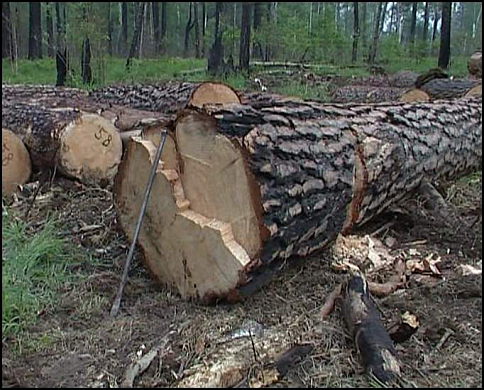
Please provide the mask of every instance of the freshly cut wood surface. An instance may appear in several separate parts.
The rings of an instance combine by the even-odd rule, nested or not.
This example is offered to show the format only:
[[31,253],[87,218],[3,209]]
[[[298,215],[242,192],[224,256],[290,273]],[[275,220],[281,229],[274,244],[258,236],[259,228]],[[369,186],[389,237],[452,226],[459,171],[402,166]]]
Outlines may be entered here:
[[29,154],[25,146],[19,137],[15,135],[12,131],[2,128],[2,195],[11,195],[17,191],[19,185],[25,184],[29,180],[31,173],[31,162]]
[[[223,104],[205,104],[203,108],[187,109],[180,113],[170,134],[174,141],[165,146],[170,150],[155,182],[163,183],[152,198],[146,214],[149,221],[140,240],[149,267],[161,281],[176,286],[183,296],[208,301],[221,298],[238,299],[257,290],[282,263],[292,256],[307,256],[327,246],[342,232],[347,234],[355,225],[364,223],[416,189],[425,178],[456,177],[480,166],[482,159],[482,111],[480,98],[431,103],[353,104],[322,104],[294,99],[258,99],[258,105]],[[126,156],[116,180],[115,195],[119,220],[129,236],[140,207],[132,208],[144,187],[150,163],[148,149],[156,147],[154,142],[137,140]]]
[[400,101],[409,103],[412,102],[427,102],[431,100],[429,95],[425,92],[421,90],[416,88],[412,88],[407,91],[401,96]]

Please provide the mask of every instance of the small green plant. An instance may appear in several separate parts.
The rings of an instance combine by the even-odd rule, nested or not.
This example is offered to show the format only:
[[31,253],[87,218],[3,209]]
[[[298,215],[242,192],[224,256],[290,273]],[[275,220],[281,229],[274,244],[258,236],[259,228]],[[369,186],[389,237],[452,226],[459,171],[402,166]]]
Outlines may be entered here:
[[56,236],[56,229],[52,221],[47,221],[41,230],[35,233],[30,233],[23,222],[14,220],[4,209],[2,214],[2,339],[19,333],[34,322],[38,312],[54,302],[57,290],[68,280],[66,271],[67,261],[70,257],[69,251],[65,242]]

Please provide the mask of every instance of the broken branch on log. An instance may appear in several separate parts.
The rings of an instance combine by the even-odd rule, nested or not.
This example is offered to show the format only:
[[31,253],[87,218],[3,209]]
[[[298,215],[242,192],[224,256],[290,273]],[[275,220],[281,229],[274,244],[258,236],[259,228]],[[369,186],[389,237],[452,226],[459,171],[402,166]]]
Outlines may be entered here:
[[373,375],[379,380],[384,383],[388,383],[393,381],[399,377],[400,373],[400,365],[397,359],[395,349],[392,341],[381,321],[379,313],[374,304],[371,297],[366,280],[362,274],[355,273],[349,280],[343,288],[342,311],[344,319],[363,362],[366,372]]

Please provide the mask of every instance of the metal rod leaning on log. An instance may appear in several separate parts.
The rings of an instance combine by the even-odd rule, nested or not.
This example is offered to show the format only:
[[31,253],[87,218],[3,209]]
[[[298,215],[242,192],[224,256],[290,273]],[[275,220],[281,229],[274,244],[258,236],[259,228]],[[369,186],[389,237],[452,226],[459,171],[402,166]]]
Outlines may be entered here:
[[151,168],[150,174],[144,196],[133,238],[124,269],[121,282],[114,302],[109,315],[114,318],[118,314],[123,293],[128,277],[128,273],[134,252],[134,251],[148,202],[152,186],[163,148],[166,140],[167,134],[167,130],[162,130],[161,135],[161,140],[156,153],[154,161]]

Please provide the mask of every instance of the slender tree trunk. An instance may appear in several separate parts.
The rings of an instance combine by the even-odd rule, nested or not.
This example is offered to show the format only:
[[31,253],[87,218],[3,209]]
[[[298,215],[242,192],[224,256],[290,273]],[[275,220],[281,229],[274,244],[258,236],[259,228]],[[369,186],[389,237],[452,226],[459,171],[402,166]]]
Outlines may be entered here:
[[430,3],[428,2],[425,3],[424,16],[424,22],[422,38],[423,43],[426,44],[428,38],[429,20],[429,7]]
[[139,53],[141,40],[143,20],[144,15],[145,11],[146,2],[140,2],[137,8],[137,12],[135,16],[135,28],[132,41],[126,63],[126,68],[129,69],[130,65],[131,59],[139,57]]
[[353,38],[352,59],[353,64],[357,61],[358,53],[358,44],[360,31],[359,26],[359,6],[358,2],[353,2],[354,14],[354,27]]
[[[262,25],[262,2],[255,2],[254,5],[254,16],[253,25],[254,33],[257,33],[260,29]],[[255,57],[262,59],[263,57],[263,49],[262,44],[260,39],[257,39],[254,43],[252,56]]]
[[128,2],[120,2],[120,26],[118,44],[118,51],[120,55],[124,57],[127,53],[128,35]]
[[388,2],[384,2],[382,13],[380,27],[380,35],[383,34],[385,20],[386,18],[387,8]]
[[187,23],[185,27],[184,48],[184,56],[186,57],[188,56],[189,48],[189,41],[190,33],[195,23],[193,16],[193,2],[189,2],[189,13]]
[[161,30],[160,17],[159,2],[155,2],[157,1],[151,3],[152,7],[152,11],[153,31],[153,37],[155,49],[155,53],[158,54],[161,52]]
[[113,55],[113,51],[114,53],[113,46],[113,23],[111,7],[112,7],[112,3],[108,1],[108,50],[108,54],[111,58]]
[[375,12],[374,25],[374,30],[368,58],[368,64],[373,65],[376,59],[380,28],[381,19],[383,10],[384,2],[379,2],[378,6]]
[[252,8],[251,3],[245,2],[242,5],[242,15],[241,30],[240,43],[239,62],[239,66],[241,70],[249,71],[250,53],[250,46],[251,24],[251,10]]
[[452,2],[442,2],[442,18],[441,39],[439,55],[438,66],[443,69],[447,69],[449,65],[450,59],[450,49],[451,27],[451,18]]
[[202,56],[205,57],[206,50],[205,45],[206,28],[207,18],[206,6],[206,2],[201,2],[202,6],[202,23],[201,27],[202,35]]
[[52,14],[51,8],[52,9],[50,1],[45,3],[46,7],[46,19],[47,41],[47,53],[48,57],[53,58],[54,58],[55,54],[54,45],[54,30]]
[[[91,48],[89,36],[86,34],[83,41],[82,45],[81,60],[81,73],[83,84],[90,84],[92,81],[91,56]],[[89,20],[89,16],[92,11],[91,2],[84,2],[82,11],[83,13],[83,21],[86,25]]]
[[362,10],[361,27],[361,31],[362,45],[364,50],[366,51],[367,49],[367,41],[368,43],[367,34],[367,12],[368,14],[367,7],[368,2],[363,2],[362,5]]
[[201,48],[200,28],[199,19],[199,2],[195,2],[193,3],[194,11],[194,21],[195,43],[195,48],[196,58],[201,58],[202,53]]
[[57,41],[56,62],[56,66],[57,76],[56,86],[64,86],[66,81],[67,75],[67,47],[65,37],[65,20],[63,23],[62,19],[60,6],[62,2],[55,2],[56,19]]
[[410,28],[409,47],[411,56],[415,56],[415,46],[416,26],[416,18],[417,14],[418,2],[412,2],[412,6],[411,21]]
[[11,19],[10,2],[2,2],[2,59],[12,57],[13,52],[12,47],[12,26]]
[[403,4],[400,2],[398,3],[399,11],[399,19],[398,23],[399,27],[398,28],[399,32],[398,39],[399,44],[402,44],[403,42],[404,35],[404,31],[405,13],[403,8]]
[[29,52],[28,56],[29,60],[39,59],[42,58],[42,43],[41,20],[41,2],[29,2]]
[[440,19],[441,13],[440,14],[437,6],[435,6],[434,11],[434,20],[433,25],[432,40],[432,44],[436,39],[437,33],[437,29],[438,23]]
[[166,2],[162,2],[161,9],[161,33],[160,37],[161,41],[161,49],[164,54],[165,48],[165,39],[167,32],[167,11],[168,3]]
[[221,29],[220,19],[224,4],[223,2],[217,2],[215,6],[215,27],[214,42],[211,48],[208,61],[208,72],[213,75],[217,75],[223,73],[223,68],[224,50],[222,40],[223,33]]

